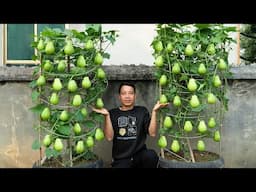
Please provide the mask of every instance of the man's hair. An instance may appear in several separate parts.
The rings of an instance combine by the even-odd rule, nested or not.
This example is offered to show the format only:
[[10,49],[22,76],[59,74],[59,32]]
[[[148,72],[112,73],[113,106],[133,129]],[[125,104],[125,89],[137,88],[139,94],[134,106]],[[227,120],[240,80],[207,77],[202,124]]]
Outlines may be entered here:
[[133,83],[129,82],[122,82],[119,86],[118,94],[119,93],[120,94],[122,86],[126,86],[124,85],[129,86],[130,86],[134,89],[134,93],[136,93],[136,87]]

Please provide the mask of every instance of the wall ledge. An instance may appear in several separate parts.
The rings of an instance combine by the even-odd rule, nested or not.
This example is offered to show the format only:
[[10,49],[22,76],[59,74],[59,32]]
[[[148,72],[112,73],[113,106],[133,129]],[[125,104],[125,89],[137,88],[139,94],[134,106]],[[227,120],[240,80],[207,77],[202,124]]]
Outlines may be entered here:
[[[154,74],[154,70],[153,66],[143,65],[137,65],[131,64],[133,65],[110,65],[102,66],[106,73],[109,80],[153,80],[155,79]],[[32,75],[34,68],[35,67],[17,66],[9,66],[7,67],[0,67],[0,81],[31,81],[32,79]],[[231,73],[232,71],[233,75],[230,79],[256,79],[256,64],[251,64],[253,65],[246,65],[234,67],[231,68]]]

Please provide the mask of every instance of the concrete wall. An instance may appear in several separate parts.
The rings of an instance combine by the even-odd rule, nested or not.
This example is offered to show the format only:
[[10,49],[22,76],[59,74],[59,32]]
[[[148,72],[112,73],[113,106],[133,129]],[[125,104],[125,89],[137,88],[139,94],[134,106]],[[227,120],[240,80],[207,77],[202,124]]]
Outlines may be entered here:
[[35,124],[36,119],[31,112],[27,109],[32,106],[30,94],[31,93],[30,89],[27,85],[27,83],[1,82],[0,87],[0,139],[0,167],[15,167],[31,167],[32,163],[39,157],[39,153],[32,151],[31,145],[36,135],[34,134],[33,127],[34,122]]
[[[39,153],[31,149],[32,142],[36,137],[36,133],[33,129],[33,125],[36,123],[37,119],[28,109],[32,106],[30,95],[31,91],[28,85],[31,75],[32,69],[28,68],[15,72],[18,82],[10,79],[6,83],[4,74],[9,74],[8,77],[12,76],[12,71],[18,68],[12,67],[2,73],[3,69],[0,68],[0,99],[0,132],[0,167],[32,167],[33,163],[39,158]],[[225,115],[224,123],[222,132],[221,153],[225,160],[225,168],[256,168],[256,156],[255,152],[256,146],[256,103],[255,99],[256,91],[256,65],[246,66],[232,68],[233,74],[233,78],[229,80],[228,98],[230,99],[229,106],[229,110]],[[126,80],[133,80],[138,89],[137,104],[146,106],[151,111],[157,96],[157,91],[155,82],[153,76],[153,67],[140,65],[140,66],[131,65],[127,66],[104,66],[109,79],[109,86],[103,98],[107,109],[120,105],[117,98],[117,90],[120,82]],[[111,151],[112,143],[105,140],[101,143],[98,143],[95,150],[103,159],[106,163],[110,163],[111,159]],[[159,151],[156,144],[157,138],[148,138],[147,143],[149,147]],[[213,150],[218,150],[218,148],[213,148]]]

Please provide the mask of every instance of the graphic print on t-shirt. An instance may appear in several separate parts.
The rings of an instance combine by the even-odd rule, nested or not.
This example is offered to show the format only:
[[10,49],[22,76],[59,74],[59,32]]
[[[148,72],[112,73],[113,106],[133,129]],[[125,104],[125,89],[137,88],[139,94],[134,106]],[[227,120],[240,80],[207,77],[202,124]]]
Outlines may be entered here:
[[137,133],[136,121],[136,117],[130,116],[120,116],[118,119],[118,134],[117,139],[125,140],[132,139],[136,139]]

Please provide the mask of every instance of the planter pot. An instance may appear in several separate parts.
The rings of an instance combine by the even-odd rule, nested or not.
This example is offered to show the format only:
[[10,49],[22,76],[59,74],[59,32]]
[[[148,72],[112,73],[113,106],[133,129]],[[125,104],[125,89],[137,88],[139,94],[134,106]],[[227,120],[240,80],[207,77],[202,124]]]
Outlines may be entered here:
[[[215,153],[211,152],[203,152],[208,154],[206,155],[212,155],[217,157],[217,158],[206,161],[207,160],[195,162],[188,162],[177,160],[172,159],[172,160],[165,158],[159,157],[159,168],[224,168],[224,159]],[[199,153],[198,150],[197,152]]]
[[[76,164],[72,167],[69,168],[103,168],[104,166],[103,160],[101,159],[95,159],[97,160],[83,161]],[[34,163],[32,168],[66,168],[63,166],[58,166],[60,165],[56,166],[53,162],[52,164],[49,162],[45,162],[48,160],[44,159],[43,158],[41,165],[40,165],[39,161],[38,161]]]

